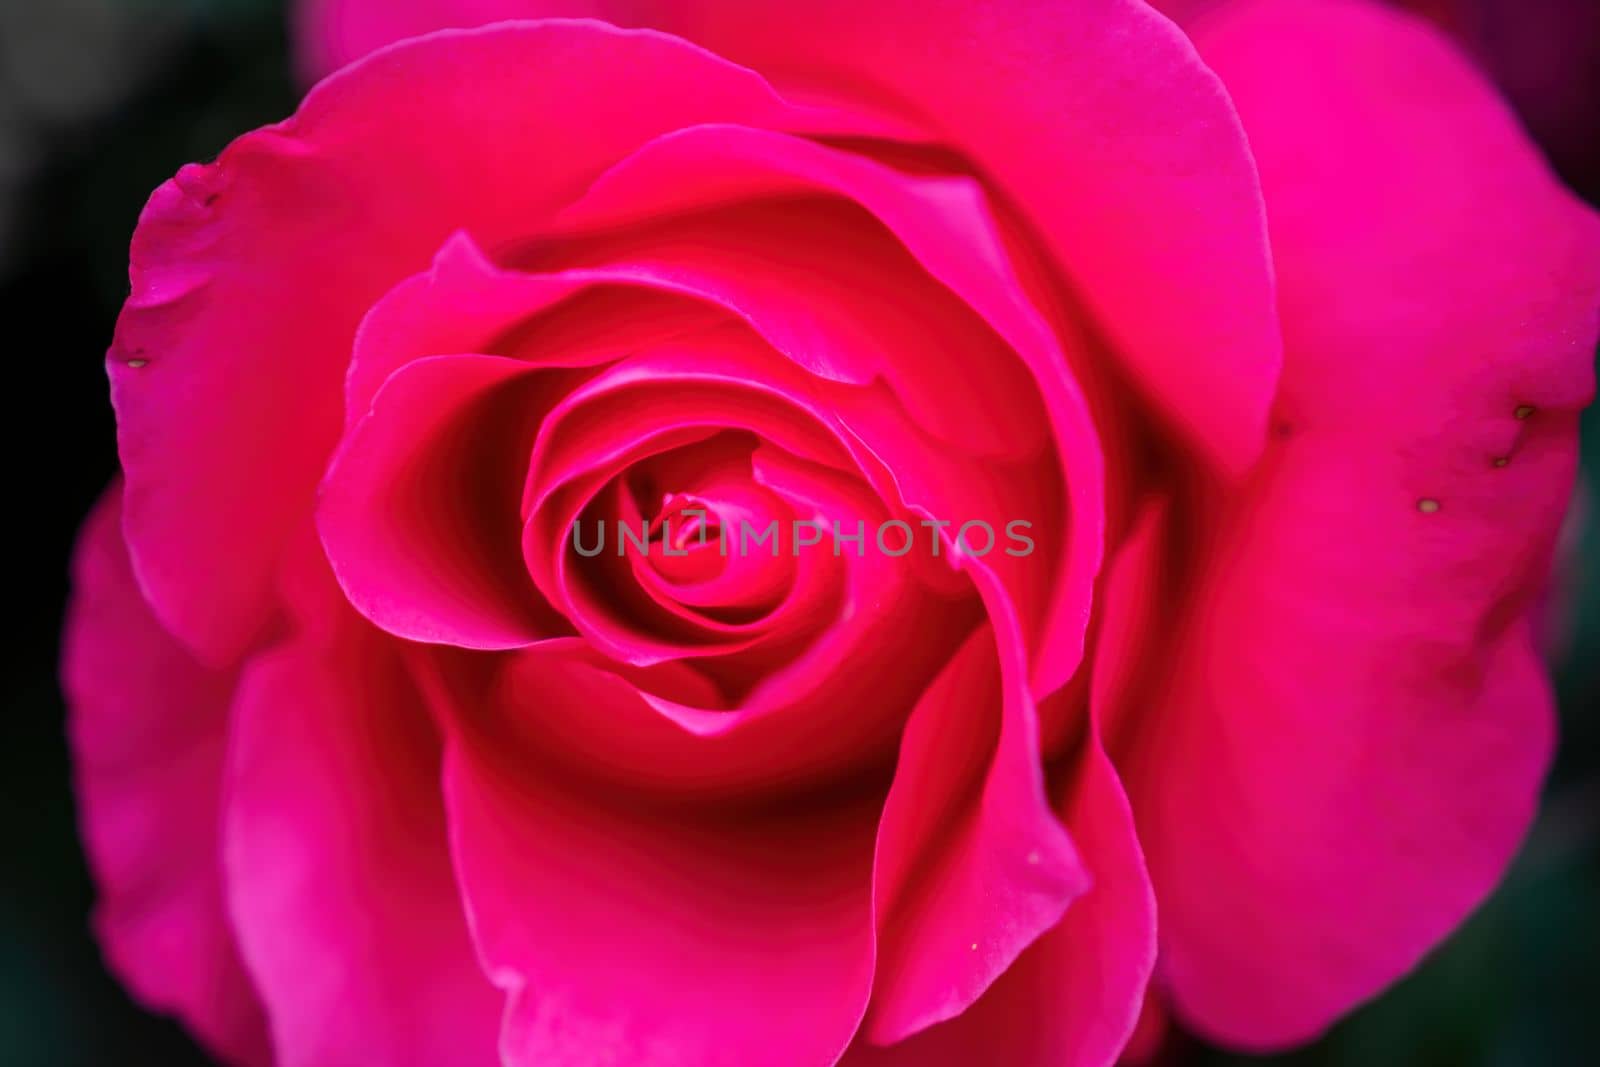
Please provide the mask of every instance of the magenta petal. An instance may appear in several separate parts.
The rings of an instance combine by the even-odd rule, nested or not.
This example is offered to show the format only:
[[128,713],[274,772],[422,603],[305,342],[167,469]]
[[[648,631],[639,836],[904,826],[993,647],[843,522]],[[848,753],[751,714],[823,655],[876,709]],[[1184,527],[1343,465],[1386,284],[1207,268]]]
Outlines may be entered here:
[[345,380],[346,431],[365,417],[388,379],[410,363],[423,358],[461,353],[491,353],[495,342],[521,322],[577,291],[582,284],[503,271],[494,265],[468,233],[457,232],[442,245],[429,268],[397,284],[368,310],[356,335],[350,367]]
[[1002,669],[994,627],[978,629],[930,687],[907,724],[899,765],[880,826],[875,877],[876,910],[884,927],[879,972],[863,1034],[873,1043],[888,1044],[965,1011],[1038,936],[1056,924],[1069,903],[1088,888],[1088,877],[1067,833],[1050,809],[1043,787],[1036,737],[1037,723],[1023,669]]
[[496,1064],[495,1044],[502,999],[476,964],[448,853],[439,787],[439,744],[431,723],[401,664],[364,629],[325,649],[298,642],[264,654],[245,673],[237,700],[225,828],[231,904],[246,957],[270,1008],[281,1067],[365,1064],[381,1067]]
[[519,500],[538,423],[546,406],[539,402],[540,381],[531,365],[503,357],[464,355],[422,358],[395,372],[374,400],[368,414],[348,434],[324,481],[316,520],[329,560],[352,604],[377,625],[400,637],[486,649],[520,647],[558,630],[557,620],[537,591],[522,562]]
[[1057,808],[1093,884],[1069,906],[1063,919],[1039,939],[963,1014],[888,1048],[873,1047],[859,1040],[843,1060],[842,1067],[970,1067],[979,1063],[1010,1067],[1111,1067],[1134,1031],[1156,955],[1155,903],[1127,799],[1097,734],[1091,733],[1083,742],[1083,752],[1065,770]]
[[[445,782],[455,852],[478,949],[495,982],[510,995],[500,1047],[506,1063],[518,1067],[591,1064],[824,1067],[834,1062],[854,1033],[866,1002],[873,964],[870,882],[874,797],[762,807],[737,802],[705,808],[663,804],[616,787],[600,787],[505,745],[505,727],[470,707],[451,709],[455,730],[447,752]],[[581,663],[551,658],[540,701],[575,717],[596,714],[595,701],[640,702],[633,685]]]
[[1202,25],[1201,49],[1229,86],[1249,129],[1270,207],[1287,345],[1279,438],[1253,482],[1207,508],[1220,527],[1202,553],[1172,648],[1142,654],[1168,682],[1139,698],[1144,724],[1128,777],[1163,911],[1163,970],[1180,1016],[1206,1033],[1238,1045],[1273,1046],[1304,1040],[1405,972],[1475,906],[1499,879],[1531,820],[1553,738],[1549,683],[1530,640],[1527,616],[1544,578],[1575,470],[1577,413],[1592,396],[1600,240],[1595,218],[1557,185],[1499,101],[1457,55],[1418,23],[1363,3],[1282,2],[1233,6]]
[[[1127,796],[1096,728],[1091,728],[1080,760],[1062,792],[1061,814],[1083,857],[1094,884],[1069,910],[1061,925],[1044,938],[1037,954],[1049,957],[1035,964],[1025,957],[1022,966],[1037,965],[1042,972],[1034,986],[1035,1007],[1024,1010],[1023,1018],[1045,1018],[1041,1064],[1068,1064],[1072,1067],[1110,1067],[1136,1031],[1157,954],[1157,904]],[[1020,1020],[994,1026],[1003,1033],[1023,1028]]]
[[693,301],[636,289],[622,278],[613,286],[587,272],[534,274],[497,267],[467,233],[455,233],[440,248],[430,268],[396,285],[367,313],[358,332],[345,385],[347,428],[365,415],[379,389],[396,370],[420,358],[457,353],[482,353],[516,357],[542,367],[589,367],[623,357],[645,344],[722,318],[716,310]]
[[69,728],[84,844],[100,895],[94,922],[110,966],[144,1005],[177,1015],[214,1052],[235,1064],[266,1065],[273,1057],[257,993],[243,967],[224,907],[219,811],[233,674],[199,665],[153,618],[131,574],[120,528],[120,485],[111,486],[87,522],[77,549],[62,671],[70,706]]
[[126,530],[134,567],[156,613],[174,634],[214,663],[229,662],[263,631],[272,611],[274,567],[307,511],[343,421],[341,389],[361,316],[394,284],[424,268],[449,235],[463,229],[488,248],[525,237],[600,170],[662,132],[705,121],[784,123],[796,117],[760,78],[680,40],[588,22],[505,25],[411,42],[352,65],[313,90],[292,120],[248,134],[231,144],[214,164],[187,167],[153,194],[132,241],[129,295],[108,360],[126,483]]

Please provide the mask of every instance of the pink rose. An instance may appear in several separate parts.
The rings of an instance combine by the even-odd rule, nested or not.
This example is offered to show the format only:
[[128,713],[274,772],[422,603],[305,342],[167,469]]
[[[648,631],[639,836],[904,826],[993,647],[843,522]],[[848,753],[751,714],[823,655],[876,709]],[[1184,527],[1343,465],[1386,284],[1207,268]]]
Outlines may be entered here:
[[[112,964],[144,1003],[179,1016],[223,1059],[254,1065],[1088,1066],[1116,1060],[1152,987],[1185,1026],[1243,1048],[1302,1042],[1407,970],[1490,890],[1529,823],[1551,746],[1550,692],[1528,626],[1573,479],[1576,416],[1592,394],[1600,224],[1556,182],[1480,77],[1422,24],[1373,5],[1335,0],[1232,4],[1185,32],[1137,0],[328,2],[306,8],[308,63],[338,70],[284,123],[251,133],[156,190],[132,240],[131,294],[108,359],[125,473],[82,536],[65,666],[86,842],[103,894],[96,922]],[[777,528],[783,551],[723,547],[745,525]],[[627,552],[583,548],[618,522],[644,532]]]

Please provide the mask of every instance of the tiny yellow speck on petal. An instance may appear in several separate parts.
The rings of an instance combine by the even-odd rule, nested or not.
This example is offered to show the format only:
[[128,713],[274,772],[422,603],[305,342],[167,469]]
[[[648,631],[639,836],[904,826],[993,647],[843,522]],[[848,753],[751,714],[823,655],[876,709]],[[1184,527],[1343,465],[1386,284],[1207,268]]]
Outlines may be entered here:
[[1509,465],[1509,457],[1498,457],[1493,460],[1493,466],[1496,468],[1503,468]]
[[1517,407],[1514,411],[1514,417],[1519,420],[1525,420],[1535,411],[1533,406],[1524,404]]
[[147,365],[148,361],[143,359],[128,360],[126,365],[130,368],[135,369],[141,368]]
[[1432,514],[1440,511],[1440,505],[1438,501],[1430,498],[1425,498],[1418,501],[1417,507],[1423,514]]

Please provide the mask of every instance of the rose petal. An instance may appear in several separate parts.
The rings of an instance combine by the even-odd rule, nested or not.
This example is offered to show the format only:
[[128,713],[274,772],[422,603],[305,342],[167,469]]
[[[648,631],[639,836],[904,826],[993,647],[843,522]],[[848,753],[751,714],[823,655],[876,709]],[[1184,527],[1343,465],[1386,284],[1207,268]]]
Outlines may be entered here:
[[549,406],[547,385],[527,363],[502,357],[462,355],[419,359],[396,372],[375,399],[370,412],[347,437],[327,474],[318,511],[318,526],[331,563],[352,604],[377,625],[400,637],[488,649],[519,647],[567,629],[540,596],[521,560],[518,502],[539,421]]
[[880,826],[875,875],[875,906],[882,933],[879,971],[863,1033],[872,1043],[889,1044],[964,1012],[1088,887],[1088,878],[1071,840],[1050,809],[1042,784],[1034,709],[1020,662],[1003,668],[994,625],[977,631],[928,690],[907,724],[899,765]]
[[1543,578],[1574,475],[1576,415],[1592,395],[1600,246],[1595,219],[1553,181],[1504,108],[1459,57],[1414,21],[1358,3],[1287,2],[1237,5],[1202,25],[1201,50],[1226,81],[1248,125],[1270,205],[1288,351],[1277,444],[1247,489],[1206,506],[1219,525],[1207,540],[1183,534],[1195,572],[1172,645],[1138,654],[1152,681],[1136,698],[1143,721],[1128,777],[1163,908],[1163,968],[1179,1013],[1189,1024],[1233,1045],[1276,1046],[1306,1039],[1407,970],[1493,888],[1528,825],[1549,755],[1552,723],[1548,681],[1530,642],[1526,615]]
[[338,644],[320,649],[298,641],[262,655],[245,672],[237,701],[225,825],[231,906],[246,957],[270,1008],[280,1063],[288,1067],[341,1063],[426,1067],[496,1063],[495,1038],[502,999],[476,965],[448,854],[439,789],[439,742],[418,696],[395,656],[352,619]]
[[243,968],[223,902],[219,809],[233,672],[210,669],[196,662],[153,618],[133,578],[121,533],[120,484],[112,485],[85,524],[75,555],[62,670],[70,709],[69,724],[84,845],[100,894],[94,921],[109,964],[143,1004],[178,1016],[210,1049],[230,1062],[255,1065],[272,1063],[271,1046],[257,994]]
[[1126,797],[1097,734],[1090,734],[1059,782],[1057,811],[1072,837],[1093,884],[1068,907],[1062,920],[1040,938],[963,1014],[890,1047],[875,1047],[858,1040],[842,1062],[843,1067],[967,1067],[988,1062],[1013,1067],[1110,1067],[1133,1032],[1155,958],[1155,904]]
[[400,282],[379,300],[361,322],[345,387],[347,428],[363,418],[383,383],[402,366],[424,357],[462,353],[502,355],[546,367],[582,368],[612,362],[643,346],[721,321],[724,315],[716,309],[676,295],[654,293],[622,279],[610,286],[610,279],[585,273],[539,274],[499,268],[467,233],[458,231],[443,244],[429,269]]
[[[453,708],[444,782],[456,856],[480,954],[509,1001],[500,1047],[507,1064],[748,1065],[829,1065],[855,1032],[865,1005],[873,966],[870,884],[872,808],[881,798],[813,797],[791,805],[728,804],[702,809],[645,802],[627,787],[601,787],[541,762],[533,749],[508,744],[506,730],[468,702]],[[572,718],[594,715],[606,703],[639,703],[633,685],[580,663],[536,652],[547,664],[536,699]]]

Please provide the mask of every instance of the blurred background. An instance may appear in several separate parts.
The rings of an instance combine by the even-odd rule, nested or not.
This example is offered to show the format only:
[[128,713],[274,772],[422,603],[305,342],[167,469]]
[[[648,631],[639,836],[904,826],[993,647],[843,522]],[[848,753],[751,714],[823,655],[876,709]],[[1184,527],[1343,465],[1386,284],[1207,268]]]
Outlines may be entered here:
[[[93,897],[76,836],[56,666],[68,555],[77,525],[115,469],[113,426],[101,361],[127,288],[127,244],[144,198],[185,162],[211,158],[233,135],[289,115],[299,98],[288,52],[284,0],[0,0],[0,303],[6,472],[12,486],[4,539],[8,588],[0,721],[0,1066],[27,1067],[157,1063],[176,1067],[207,1062],[177,1025],[139,1010],[106,972],[86,925]],[[1417,972],[1310,1048],[1286,1056],[1253,1058],[1222,1054],[1172,1034],[1159,1058],[1172,1065],[1359,1065],[1363,1067],[1555,1067],[1600,1062],[1600,516],[1576,525],[1553,599],[1570,620],[1552,634],[1563,717],[1563,743],[1540,821],[1505,883],[1484,908]],[[1592,203],[1600,203],[1600,0],[1407,0],[1409,5],[1448,29],[1503,88],[1570,185]],[[1600,416],[1590,414],[1585,440],[1586,500],[1600,500]]]

